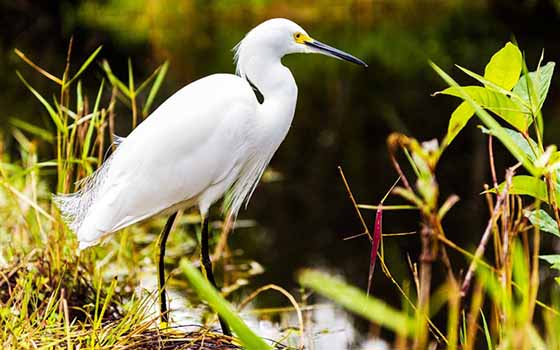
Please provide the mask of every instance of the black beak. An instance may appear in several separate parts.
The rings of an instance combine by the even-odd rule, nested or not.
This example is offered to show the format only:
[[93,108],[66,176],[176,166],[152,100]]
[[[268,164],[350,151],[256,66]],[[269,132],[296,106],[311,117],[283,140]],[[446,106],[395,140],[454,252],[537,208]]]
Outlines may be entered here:
[[351,62],[360,65],[364,67],[369,67],[366,63],[359,59],[349,54],[330,46],[315,40],[310,41],[305,41],[305,45],[314,48],[317,52],[339,59]]

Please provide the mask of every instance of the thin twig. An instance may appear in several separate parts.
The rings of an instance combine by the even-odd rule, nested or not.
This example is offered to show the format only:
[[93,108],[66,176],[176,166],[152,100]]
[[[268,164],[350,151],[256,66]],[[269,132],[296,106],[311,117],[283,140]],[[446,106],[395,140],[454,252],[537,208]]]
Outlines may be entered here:
[[[397,210],[418,210],[418,206],[406,205],[383,205],[382,207],[384,211]],[[372,210],[376,210],[380,208],[382,206],[376,205],[358,204],[357,207],[361,209]]]
[[476,250],[474,258],[471,263],[467,272],[461,288],[461,297],[463,297],[467,294],[475,268],[480,259],[484,253],[491,232],[496,218],[498,215],[503,203],[509,192],[515,168],[514,166],[506,171],[506,184],[498,197],[490,218],[488,222],[480,242]]
[[350,199],[353,205],[361,223],[365,233],[367,234],[371,242],[373,238],[370,233],[363,217],[358,207],[358,205],[353,195],[349,185],[347,181],[343,171],[341,167],[339,165],[338,169],[346,189]]
[[273,284],[269,284],[259,288],[252,293],[239,304],[238,310],[240,310],[246,306],[249,302],[262,292],[269,290],[274,290],[284,295],[288,299],[295,309],[298,320],[299,325],[300,337],[300,349],[303,349],[305,346],[305,332],[303,319],[302,312],[297,302],[293,296],[287,291],[283,288],[279,286]]

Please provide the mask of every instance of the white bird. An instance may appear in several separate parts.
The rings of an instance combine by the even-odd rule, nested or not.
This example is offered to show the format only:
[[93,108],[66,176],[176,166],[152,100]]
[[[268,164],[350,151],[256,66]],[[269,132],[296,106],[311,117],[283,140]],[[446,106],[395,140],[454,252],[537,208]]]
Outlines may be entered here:
[[[203,220],[201,246],[203,264],[207,277],[215,286],[208,251],[208,224],[206,220],[210,206],[231,190],[231,195],[224,207],[234,218],[243,203],[248,201],[263,172],[289,130],[295,111],[298,89],[290,70],[282,64],[281,57],[294,53],[319,53],[367,66],[363,61],[311,38],[300,26],[290,20],[277,18],[265,21],[250,31],[235,48],[236,74],[214,74],[191,83],[178,91],[168,99],[126,137],[118,140],[119,146],[97,171],[83,182],[81,189],[73,194],[56,196],[55,200],[70,228],[77,233],[80,249],[95,245],[110,234],[136,223],[162,213],[172,213],[160,237],[159,275],[162,321],[167,322],[164,286],[163,261],[166,240],[178,210],[197,206]],[[226,325],[222,322],[223,333],[229,333]]]

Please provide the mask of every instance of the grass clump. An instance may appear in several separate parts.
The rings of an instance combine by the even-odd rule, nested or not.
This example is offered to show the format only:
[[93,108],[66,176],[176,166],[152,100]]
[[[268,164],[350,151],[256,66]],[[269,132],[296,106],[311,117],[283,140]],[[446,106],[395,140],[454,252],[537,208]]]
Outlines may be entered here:
[[[151,244],[160,230],[159,219],[124,230],[106,244],[77,254],[75,235],[68,230],[52,200],[51,192],[70,193],[79,189],[80,180],[90,175],[103,161],[112,145],[118,112],[130,113],[132,129],[147,116],[167,71],[167,62],[158,68],[144,81],[136,86],[130,60],[128,84],[123,83],[114,75],[107,61],[100,63],[104,75],[90,100],[81,80],[82,74],[97,61],[101,48],[96,49],[73,73],[71,67],[72,40],[70,41],[67,60],[61,76],[49,73],[17,49],[16,54],[36,72],[55,83],[58,89],[52,96],[45,96],[29,84],[22,73],[17,72],[23,84],[44,108],[52,123],[45,129],[18,119],[11,120],[10,135],[0,135],[0,222],[0,305],[0,346],[4,349],[198,349],[242,349],[244,333],[238,339],[224,336],[211,330],[210,325],[177,326],[161,328],[156,310],[157,291],[138,291],[141,270],[156,268]],[[166,264],[177,267],[186,250],[195,254],[193,238],[185,239],[183,234],[173,246],[182,248],[180,253],[171,255]],[[8,148],[8,141],[16,140],[17,156]],[[182,289],[189,290],[184,281],[176,281],[172,278],[168,284],[181,283]],[[191,223],[193,217],[185,215],[181,223]],[[53,154],[54,158],[44,161],[39,159],[46,154]]]

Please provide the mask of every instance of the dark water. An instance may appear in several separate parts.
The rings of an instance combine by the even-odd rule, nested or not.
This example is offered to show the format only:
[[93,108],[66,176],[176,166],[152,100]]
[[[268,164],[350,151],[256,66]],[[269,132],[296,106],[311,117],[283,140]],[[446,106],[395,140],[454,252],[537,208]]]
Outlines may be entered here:
[[[105,45],[101,57],[108,59],[117,75],[126,76],[126,59],[131,56],[137,77],[144,77],[167,58],[170,62],[170,70],[159,97],[159,102],[190,81],[215,72],[234,72],[231,49],[250,28],[267,18],[286,17],[298,21],[313,37],[361,57],[371,66],[367,70],[325,57],[307,56],[286,57],[283,62],[291,68],[299,87],[299,100],[292,129],[270,165],[281,174],[281,181],[260,184],[249,206],[239,217],[257,220],[258,228],[237,230],[231,238],[231,246],[243,249],[265,267],[267,271],[256,281],[294,287],[294,272],[305,266],[321,266],[338,272],[354,283],[365,286],[370,248],[364,238],[343,242],[342,237],[361,232],[361,228],[339,177],[337,166],[342,166],[359,202],[374,204],[379,201],[396,177],[387,157],[386,138],[394,130],[425,140],[444,135],[450,113],[459,102],[450,97],[431,97],[431,93],[444,88],[444,84],[426,63],[429,58],[463,82],[468,82],[452,64],[456,63],[481,73],[491,55],[511,39],[515,38],[526,55],[530,68],[534,68],[543,49],[547,60],[559,61],[560,49],[558,37],[559,11],[555,1],[401,1],[318,1],[303,6],[301,1],[253,1],[249,2],[203,1],[98,1],[32,2],[28,1],[2,2],[0,15],[3,25],[0,47],[1,105],[0,121],[5,125],[8,117],[24,118],[42,126],[48,125],[47,117],[16,78],[14,71],[18,68],[44,93],[55,86],[40,79],[11,52],[16,46],[48,69],[58,73],[62,70],[68,37],[75,35],[74,57],[79,61],[100,44]],[[442,199],[455,192],[462,198],[444,222],[448,237],[471,248],[480,237],[487,213],[479,194],[483,183],[489,181],[485,142],[473,120],[443,157],[439,170]],[[387,261],[399,281],[408,277],[406,255],[416,258],[420,240],[415,236],[385,239]],[[557,142],[560,135],[559,105],[560,80],[554,78],[544,110],[548,142]],[[403,232],[417,230],[417,213],[385,213],[384,232]],[[399,304],[398,295],[378,270],[375,277],[374,294],[385,295],[391,303]],[[101,73],[96,69],[84,86],[96,86]],[[369,224],[373,222],[373,212],[364,212]],[[124,122],[119,128],[123,135],[129,131]],[[459,256],[452,256],[461,264],[465,261]],[[403,203],[393,197],[390,203]]]

